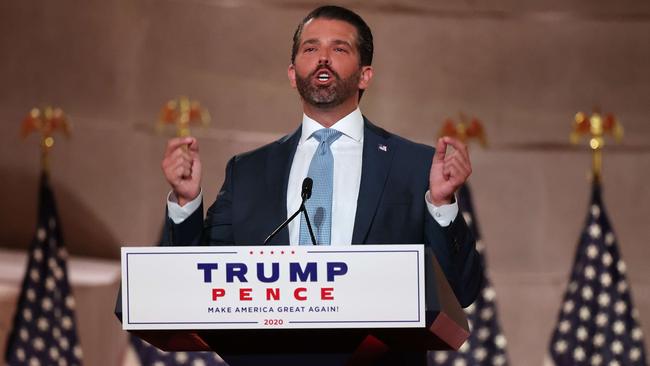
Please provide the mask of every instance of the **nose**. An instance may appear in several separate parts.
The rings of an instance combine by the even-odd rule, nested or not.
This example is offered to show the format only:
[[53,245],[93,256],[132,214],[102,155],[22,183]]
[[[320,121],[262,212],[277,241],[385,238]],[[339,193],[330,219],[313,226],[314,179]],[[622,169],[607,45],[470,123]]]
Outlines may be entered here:
[[330,59],[329,50],[325,49],[324,49],[320,51],[319,55],[318,64],[321,65],[329,65],[330,63]]

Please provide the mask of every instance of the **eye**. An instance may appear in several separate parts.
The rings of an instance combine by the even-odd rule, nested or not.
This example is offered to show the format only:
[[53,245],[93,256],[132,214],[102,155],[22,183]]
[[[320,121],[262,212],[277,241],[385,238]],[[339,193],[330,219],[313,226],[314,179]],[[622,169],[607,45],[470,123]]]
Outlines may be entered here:
[[304,48],[303,52],[306,53],[310,53],[315,51],[317,49],[314,47],[308,47]]
[[333,50],[336,52],[342,52],[347,53],[347,49],[341,47],[337,47]]

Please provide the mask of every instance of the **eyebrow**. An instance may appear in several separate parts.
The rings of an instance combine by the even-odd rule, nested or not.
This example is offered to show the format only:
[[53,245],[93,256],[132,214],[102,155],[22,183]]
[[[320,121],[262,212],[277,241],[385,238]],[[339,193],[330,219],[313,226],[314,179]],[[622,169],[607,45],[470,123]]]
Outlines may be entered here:
[[[311,38],[311,39],[304,40],[301,45],[302,46],[306,44],[314,45],[318,45],[322,43],[319,40],[315,38]],[[347,41],[339,39],[335,39],[332,43],[336,45],[345,45],[351,48],[353,48],[353,46]]]

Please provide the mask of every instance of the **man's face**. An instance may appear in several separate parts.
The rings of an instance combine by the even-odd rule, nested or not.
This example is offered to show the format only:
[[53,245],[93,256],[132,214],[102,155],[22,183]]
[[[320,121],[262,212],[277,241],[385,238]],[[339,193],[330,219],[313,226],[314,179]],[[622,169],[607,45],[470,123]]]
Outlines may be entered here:
[[293,86],[297,88],[304,101],[311,105],[322,108],[330,108],[338,106],[344,103],[356,103],[358,99],[358,90],[366,88],[371,76],[370,66],[360,67],[359,55],[356,43],[357,37],[356,29],[350,24],[344,21],[315,18],[304,25],[294,64],[289,67],[289,77]]

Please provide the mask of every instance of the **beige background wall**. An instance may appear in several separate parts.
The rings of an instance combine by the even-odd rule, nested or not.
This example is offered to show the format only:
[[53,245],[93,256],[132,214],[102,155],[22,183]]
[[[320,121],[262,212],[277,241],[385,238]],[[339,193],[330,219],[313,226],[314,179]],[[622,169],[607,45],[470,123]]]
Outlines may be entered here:
[[[586,151],[564,147],[574,112],[597,106],[617,114],[627,130],[624,146],[605,151],[605,201],[618,236],[645,334],[650,333],[650,238],[647,221],[650,216],[650,27],[650,3],[643,1],[436,1],[414,0],[406,1],[343,1],[366,18],[375,34],[375,81],[361,104],[365,114],[384,128],[421,142],[432,143],[443,118],[462,110],[484,120],[492,149],[473,149],[474,172],[471,182],[511,358],[515,365],[541,364],[557,314],[580,229],[586,214],[590,187],[585,177],[591,160]],[[222,181],[224,164],[230,156],[266,143],[296,128],[300,118],[299,99],[286,80],[291,36],[296,25],[317,1],[176,0],[42,1],[0,2],[0,178],[5,209],[0,211],[0,247],[27,248],[34,228],[38,165],[37,137],[19,140],[19,123],[31,107],[50,103],[64,108],[75,126],[70,141],[58,139],[52,160],[52,176],[68,247],[73,254],[117,259],[120,246],[155,243],[162,223],[166,186],[159,167],[165,139],[150,132],[164,101],[184,93],[203,102],[213,114],[213,125],[200,133],[206,195],[212,201]]]

